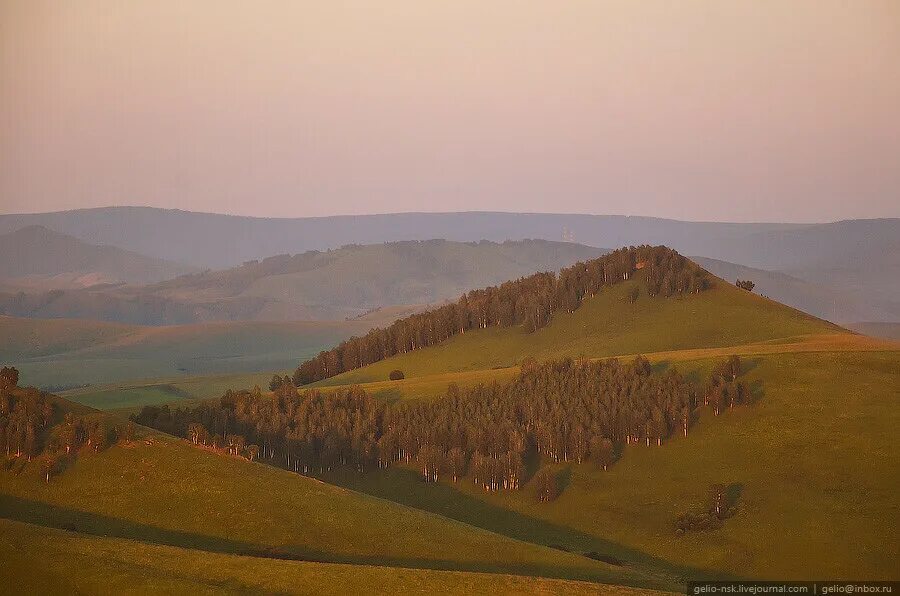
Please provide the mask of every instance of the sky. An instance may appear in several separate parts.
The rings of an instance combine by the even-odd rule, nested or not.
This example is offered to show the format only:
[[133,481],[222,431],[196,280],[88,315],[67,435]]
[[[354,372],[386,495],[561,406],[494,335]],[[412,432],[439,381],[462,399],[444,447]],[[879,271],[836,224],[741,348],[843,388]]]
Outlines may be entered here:
[[851,218],[900,216],[900,5],[899,1],[763,0],[607,1],[395,0],[369,1],[97,0],[0,0],[0,213],[37,212],[110,205],[143,205],[258,216],[315,216],[335,214],[481,210],[642,215],[694,220],[819,222]]

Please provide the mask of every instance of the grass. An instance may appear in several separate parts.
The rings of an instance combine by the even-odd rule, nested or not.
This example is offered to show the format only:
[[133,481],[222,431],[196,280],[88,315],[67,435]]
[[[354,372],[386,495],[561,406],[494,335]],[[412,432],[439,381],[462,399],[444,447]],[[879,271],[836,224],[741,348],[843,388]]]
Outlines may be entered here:
[[[596,550],[626,561],[645,561],[648,556],[672,565],[756,578],[897,578],[895,563],[900,555],[895,490],[900,484],[900,457],[893,442],[900,419],[900,378],[897,374],[900,351],[769,354],[750,358],[746,382],[761,392],[757,403],[715,417],[706,410],[688,437],[674,439],[660,448],[631,447],[607,473],[588,465],[562,466],[568,484],[561,497],[551,505],[534,503],[529,490],[486,495],[469,484],[431,486],[418,483],[415,473],[399,468],[380,474],[334,473],[327,480],[532,542],[562,546],[578,552]],[[717,531],[676,537],[672,525],[677,514],[701,502],[709,485],[720,482],[740,487],[739,513]],[[714,360],[679,361],[682,370],[705,375]]]
[[87,321],[20,319],[0,316],[0,362],[17,366],[21,372],[23,383],[43,387],[70,387],[128,382],[133,380],[293,370],[299,361],[351,335],[362,333],[372,325],[371,319],[364,318],[352,321],[271,323],[261,322],[231,322],[162,327],[141,327]]
[[680,298],[652,298],[642,295],[634,305],[625,300],[628,289],[640,281],[630,281],[609,288],[589,299],[575,313],[557,313],[549,326],[530,334],[519,327],[478,330],[459,335],[428,349],[410,352],[322,381],[320,385],[352,384],[386,380],[391,369],[401,369],[407,378],[428,375],[506,367],[516,364],[529,355],[542,359],[565,357],[596,357],[687,349],[723,347],[811,335],[847,333],[838,327],[721,281],[712,290]]
[[267,390],[272,373],[247,373],[186,377],[176,377],[138,382],[128,382],[68,391],[60,394],[71,400],[101,410],[112,410],[120,414],[129,414],[137,411],[145,405],[169,404],[173,406],[190,406],[200,401],[220,397],[228,388],[245,388],[257,385]]
[[675,579],[650,577],[635,569],[623,569],[581,556],[519,541],[461,523],[267,466],[194,448],[183,441],[151,433],[152,445],[140,440],[127,447],[112,448],[98,454],[81,453],[73,465],[47,485],[40,476],[38,463],[18,464],[0,475],[0,517],[43,526],[73,530],[85,534],[123,538],[216,553],[274,556],[312,561],[501,573],[564,578],[653,587],[673,587]]
[[[15,585],[21,593],[118,593],[214,594],[229,593],[378,594],[402,594],[420,591],[426,584],[432,593],[498,594],[542,593],[547,594],[597,594],[597,584],[572,581],[507,575],[292,561],[202,552],[123,539],[91,536],[0,519],[0,581],[7,586]],[[652,591],[616,586],[603,586],[603,593],[626,596],[651,595]],[[35,561],[40,561],[40,571],[35,569]]]

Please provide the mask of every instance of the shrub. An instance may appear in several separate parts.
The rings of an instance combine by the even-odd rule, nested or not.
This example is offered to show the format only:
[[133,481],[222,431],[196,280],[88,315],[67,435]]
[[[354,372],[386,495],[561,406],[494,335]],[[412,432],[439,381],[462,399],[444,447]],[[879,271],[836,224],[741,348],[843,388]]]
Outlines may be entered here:
[[555,500],[559,495],[560,490],[556,473],[548,467],[543,467],[536,473],[534,478],[535,494],[536,499],[540,502],[549,502]]
[[393,370],[389,373],[389,379],[393,381],[405,379],[404,373],[401,370],[397,369]]

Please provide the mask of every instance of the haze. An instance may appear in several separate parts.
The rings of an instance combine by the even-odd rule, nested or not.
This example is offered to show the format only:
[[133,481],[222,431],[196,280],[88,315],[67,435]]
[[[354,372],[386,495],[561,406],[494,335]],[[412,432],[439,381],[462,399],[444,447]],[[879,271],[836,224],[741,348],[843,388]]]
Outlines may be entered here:
[[900,5],[895,0],[860,2],[419,2],[123,2],[84,0],[73,4],[26,0],[0,3],[0,212],[48,211],[106,205],[144,205],[263,216],[301,216],[379,212],[483,210],[634,214],[717,221],[816,221],[900,215]]

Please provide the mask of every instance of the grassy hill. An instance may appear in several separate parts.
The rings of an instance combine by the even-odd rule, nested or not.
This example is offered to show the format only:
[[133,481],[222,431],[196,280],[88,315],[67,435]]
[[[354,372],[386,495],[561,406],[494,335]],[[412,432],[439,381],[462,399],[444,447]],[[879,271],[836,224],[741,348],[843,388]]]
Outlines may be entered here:
[[0,471],[0,517],[42,527],[68,530],[77,534],[127,539],[146,544],[193,549],[196,558],[208,552],[266,559],[280,559],[439,570],[474,571],[578,579],[639,586],[674,587],[677,579],[656,569],[621,568],[577,554],[520,541],[388,501],[347,490],[264,465],[223,456],[189,446],[186,442],[151,432],[128,446],[116,446],[97,454],[81,453],[74,464],[48,484],[44,482],[36,462]]
[[[5,563],[0,569],[0,581],[27,593],[127,593],[134,592],[210,594],[235,593],[265,593],[346,594],[355,593],[398,594],[415,592],[427,585],[432,592],[476,594],[597,594],[598,586],[592,583],[523,576],[377,566],[293,561],[205,552],[123,539],[85,535],[0,519],[0,557]],[[602,589],[605,594],[627,596],[651,596],[655,591],[606,584]],[[41,560],[41,571],[35,572],[35,560]]]
[[549,326],[529,334],[521,327],[495,328],[465,332],[429,349],[413,351],[322,381],[321,385],[347,384],[386,380],[391,369],[401,369],[407,378],[434,374],[506,367],[516,364],[528,355],[543,359],[563,357],[597,357],[688,349],[721,347],[823,334],[843,333],[841,328],[781,304],[737,288],[730,283],[720,281],[710,290],[677,298],[649,297],[643,291],[633,305],[626,298],[631,287],[643,287],[642,274],[638,273],[632,280],[606,288],[573,313],[557,313]]
[[[556,315],[550,326],[531,334],[515,328],[479,330],[322,381],[323,387],[356,383],[385,400],[441,397],[449,383],[467,386],[510,378],[523,358],[596,357],[647,354],[658,370],[676,366],[692,378],[703,379],[714,364],[730,353],[742,354],[749,369],[745,381],[757,395],[756,403],[715,416],[705,408],[694,431],[659,448],[626,446],[620,461],[606,473],[591,465],[557,465],[566,487],[557,502],[536,503],[529,489],[486,494],[469,483],[422,485],[417,471],[399,466],[384,472],[361,475],[338,469],[323,479],[521,539],[583,552],[597,551],[627,562],[652,557],[672,565],[754,578],[869,577],[894,578],[900,546],[894,531],[898,515],[891,488],[900,483],[900,459],[891,438],[900,420],[898,412],[900,345],[855,334],[722,281],[710,291],[677,299],[640,297],[633,306],[625,299],[630,285],[640,279],[605,290],[571,314]],[[711,483],[725,483],[740,492],[739,512],[719,530],[676,536],[675,517],[700,502]],[[403,369],[406,380],[386,381],[389,370]]]
[[[599,551],[625,561],[649,555],[672,564],[754,578],[891,577],[900,546],[894,531],[897,515],[892,489],[900,480],[900,457],[892,446],[892,432],[900,420],[897,407],[900,383],[894,372],[900,360],[900,345],[859,343],[861,350],[766,354],[744,357],[751,369],[745,381],[759,392],[757,403],[716,417],[706,409],[689,437],[679,437],[660,447],[627,446],[620,461],[606,473],[589,464],[557,466],[568,482],[559,500],[549,504],[535,503],[529,489],[487,494],[464,482],[457,485],[423,485],[414,470],[396,468],[380,474],[332,473],[325,480],[441,514],[523,540],[558,545],[578,552]],[[723,483],[740,487],[739,513],[720,530],[677,536],[673,526],[676,516],[702,500],[710,483]],[[684,372],[705,375],[721,357],[699,359],[689,350],[650,357],[659,367],[676,366]],[[472,385],[471,373],[443,374],[431,385],[405,387],[404,398],[435,397],[450,382]]]

